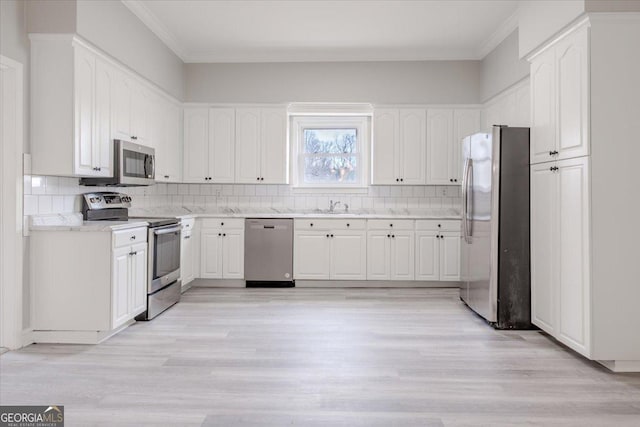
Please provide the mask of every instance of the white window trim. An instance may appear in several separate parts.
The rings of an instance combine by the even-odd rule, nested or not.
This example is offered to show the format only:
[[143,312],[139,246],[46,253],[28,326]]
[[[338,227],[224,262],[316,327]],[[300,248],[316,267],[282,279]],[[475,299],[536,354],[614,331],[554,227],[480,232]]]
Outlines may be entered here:
[[[293,190],[303,190],[326,189],[338,192],[348,192],[361,193],[368,188],[369,181],[369,149],[371,141],[371,119],[368,115],[352,116],[346,116],[338,114],[331,116],[323,114],[313,116],[309,115],[297,116],[291,116],[291,171]],[[343,127],[356,128],[358,133],[358,146],[359,182],[352,184],[311,184],[305,183],[303,178],[304,170],[304,151],[302,133],[304,129],[309,127],[320,128],[330,128]]]

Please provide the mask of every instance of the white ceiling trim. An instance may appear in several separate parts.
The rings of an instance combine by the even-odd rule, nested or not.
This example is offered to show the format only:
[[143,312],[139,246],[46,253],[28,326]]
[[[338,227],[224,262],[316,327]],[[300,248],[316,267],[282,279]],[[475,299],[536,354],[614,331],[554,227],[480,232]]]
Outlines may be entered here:
[[416,61],[439,60],[481,60],[503,41],[508,35],[518,27],[518,20],[517,11],[499,26],[477,49],[448,49],[437,52],[425,52],[419,49],[385,49],[365,51],[358,49],[346,49],[338,53],[335,49],[321,49],[317,50],[303,49],[276,50],[262,49],[246,49],[241,52],[234,50],[188,51],[180,44],[175,36],[141,0],[120,0],[135,15],[170,49],[185,63],[253,63],[276,62],[331,62],[354,61],[370,62],[377,61]]
[[498,27],[480,46],[476,52],[478,59],[483,59],[513,32],[518,26],[518,15],[517,10]]
[[143,1],[139,0],[121,0],[122,3],[135,15],[171,50],[184,62],[189,62],[185,50],[180,44],[174,34],[158,19],[156,15],[147,8]]

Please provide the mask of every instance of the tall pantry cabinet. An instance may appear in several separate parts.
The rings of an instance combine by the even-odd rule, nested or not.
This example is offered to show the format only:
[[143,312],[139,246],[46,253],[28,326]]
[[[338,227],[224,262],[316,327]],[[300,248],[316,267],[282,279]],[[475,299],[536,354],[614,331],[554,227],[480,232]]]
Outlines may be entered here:
[[531,64],[531,202],[532,322],[567,346],[615,371],[640,370],[640,309],[640,265],[637,246],[640,241],[640,228],[635,226],[640,207],[636,159],[640,157],[640,102],[640,85],[637,78],[640,73],[640,54],[635,41],[640,40],[640,14],[590,14],[528,57]]

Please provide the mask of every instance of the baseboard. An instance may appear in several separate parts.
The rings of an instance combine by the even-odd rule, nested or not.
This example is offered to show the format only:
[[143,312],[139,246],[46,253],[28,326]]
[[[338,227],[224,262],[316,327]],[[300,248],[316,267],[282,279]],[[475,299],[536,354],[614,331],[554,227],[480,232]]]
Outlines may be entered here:
[[24,329],[22,333],[22,347],[25,347],[34,343],[33,336],[33,330],[31,329]]
[[241,279],[196,279],[190,283],[192,287],[215,287],[238,288],[245,288],[246,286],[245,281]]
[[31,335],[34,343],[67,344],[98,344],[106,340],[129,326],[136,321],[132,319],[115,329],[107,331],[69,331],[47,330],[34,330]]
[[460,282],[444,281],[408,281],[364,280],[356,280],[352,281],[348,280],[341,281],[323,280],[296,280],[295,285],[302,288],[460,288]]
[[640,372],[640,360],[610,360],[606,361],[598,360],[597,362],[613,372],[619,373]]

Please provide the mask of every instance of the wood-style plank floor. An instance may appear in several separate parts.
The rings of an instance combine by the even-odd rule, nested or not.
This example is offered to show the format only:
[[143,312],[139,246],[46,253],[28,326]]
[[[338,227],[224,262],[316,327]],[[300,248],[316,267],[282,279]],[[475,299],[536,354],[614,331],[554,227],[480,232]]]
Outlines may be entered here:
[[569,351],[538,331],[494,331],[459,301],[457,289],[237,289],[193,288],[183,295],[182,302],[151,322],[139,322],[100,345],[34,345],[0,356],[0,404],[65,404],[66,426],[335,426],[513,426],[517,425],[640,426],[640,374],[615,374]]

